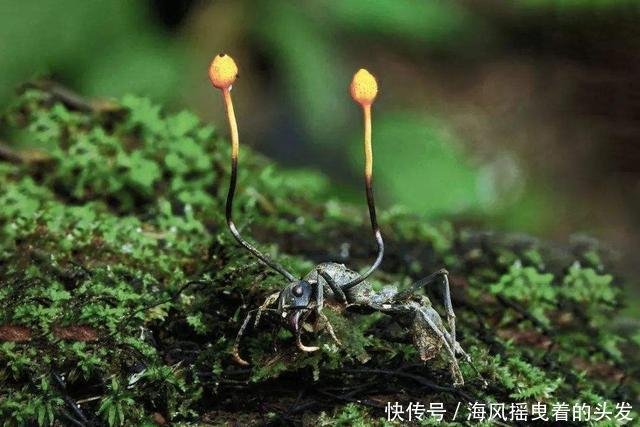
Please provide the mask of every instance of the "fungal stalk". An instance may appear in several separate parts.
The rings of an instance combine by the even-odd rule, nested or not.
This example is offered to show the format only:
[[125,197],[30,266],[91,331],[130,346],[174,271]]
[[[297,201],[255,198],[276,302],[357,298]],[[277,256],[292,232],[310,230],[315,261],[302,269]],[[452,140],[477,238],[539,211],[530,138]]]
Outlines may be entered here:
[[377,245],[377,255],[375,261],[366,272],[355,279],[341,286],[343,290],[349,289],[359,284],[371,275],[378,267],[383,259],[384,251],[384,242],[378,225],[372,186],[373,172],[372,130],[371,107],[377,95],[378,88],[376,78],[365,69],[361,69],[354,74],[350,87],[351,97],[363,108],[364,126],[364,154],[365,162],[364,173],[365,189],[372,231]]
[[213,86],[222,91],[231,138],[231,174],[226,203],[226,218],[227,224],[234,238],[245,248],[257,258],[265,264],[281,274],[291,282],[295,280],[294,276],[290,273],[281,265],[268,258],[241,236],[233,220],[233,203],[236,189],[239,148],[239,138],[238,129],[231,94],[232,86],[238,76],[238,68],[234,60],[228,55],[221,53],[215,57],[210,66],[209,71],[209,77]]

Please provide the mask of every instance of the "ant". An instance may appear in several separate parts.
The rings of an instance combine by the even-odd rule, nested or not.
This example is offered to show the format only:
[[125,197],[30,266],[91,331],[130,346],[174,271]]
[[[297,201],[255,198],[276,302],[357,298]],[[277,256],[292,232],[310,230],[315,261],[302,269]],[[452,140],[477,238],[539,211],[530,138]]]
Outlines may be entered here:
[[[362,274],[348,268],[344,265],[332,262],[321,263],[301,279],[295,276],[278,263],[268,258],[241,236],[233,221],[233,202],[236,189],[239,146],[238,130],[231,95],[232,86],[238,76],[238,68],[234,60],[228,55],[221,53],[214,58],[209,69],[209,78],[214,87],[222,91],[231,137],[231,174],[226,203],[226,219],[229,228],[236,241],[262,262],[283,276],[287,280],[284,289],[267,297],[260,307],[249,311],[237,335],[232,352],[233,360],[240,365],[249,365],[239,354],[240,341],[252,318],[256,327],[263,313],[268,311],[277,313],[280,323],[291,330],[295,338],[297,348],[304,352],[316,352],[320,347],[303,345],[301,338],[304,324],[311,314],[315,315],[315,324],[311,327],[317,332],[325,328],[334,340],[340,344],[330,323],[322,311],[325,304],[343,309],[364,313],[381,312],[390,316],[402,326],[408,329],[423,361],[431,359],[444,349],[452,374],[454,386],[462,386],[464,381],[456,356],[460,355],[473,366],[471,359],[456,340],[456,318],[451,301],[449,285],[449,273],[442,269],[412,284],[408,289],[400,291],[395,287],[389,285],[377,293],[366,280],[380,265],[384,254],[384,242],[377,222],[372,185],[373,162],[371,136],[371,108],[378,91],[378,84],[374,76],[365,69],[358,70],[353,77],[350,87],[351,96],[362,108],[364,120],[365,189],[372,232],[377,245],[377,256],[372,265]],[[442,284],[448,329],[427,297],[417,291],[438,282]]]

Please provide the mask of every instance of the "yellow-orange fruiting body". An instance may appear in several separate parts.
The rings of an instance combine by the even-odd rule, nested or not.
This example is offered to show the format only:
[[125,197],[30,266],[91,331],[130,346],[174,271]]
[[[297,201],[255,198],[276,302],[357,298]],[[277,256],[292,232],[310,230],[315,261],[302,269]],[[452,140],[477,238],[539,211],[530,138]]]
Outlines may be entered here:
[[359,69],[354,75],[350,87],[351,96],[356,102],[364,106],[372,104],[377,94],[378,88],[377,82],[374,76],[365,69]]
[[238,75],[238,68],[234,60],[228,55],[221,53],[214,58],[209,68],[209,77],[214,87],[221,89],[227,89],[234,83]]

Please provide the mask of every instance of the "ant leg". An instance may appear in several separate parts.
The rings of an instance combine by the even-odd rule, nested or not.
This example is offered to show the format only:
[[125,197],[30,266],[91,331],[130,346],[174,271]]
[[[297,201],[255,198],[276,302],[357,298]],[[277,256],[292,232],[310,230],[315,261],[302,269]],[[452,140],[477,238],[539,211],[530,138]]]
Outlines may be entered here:
[[328,331],[331,337],[336,343],[337,345],[342,346],[341,342],[337,337],[329,320],[323,313],[320,313],[320,316],[325,323]]
[[347,298],[344,292],[341,287],[337,285],[331,276],[325,271],[321,269],[317,269],[317,273],[324,278],[324,279],[332,290],[337,299],[342,303],[347,304],[348,302]]
[[447,320],[450,331],[450,339],[449,343],[453,349],[456,347],[456,327],[455,320],[456,316],[453,310],[450,293],[449,278],[449,274],[446,269],[442,269],[412,284],[408,289],[401,292],[393,299],[396,301],[406,298],[420,289],[434,283],[439,277],[443,277],[443,292],[444,304],[447,315]]
[[250,321],[252,315],[255,310],[251,310],[247,315],[236,337],[232,350],[232,357],[235,362],[240,365],[247,366],[250,364],[239,355],[239,347],[241,338]]
[[450,364],[454,381],[454,386],[460,386],[464,384],[464,380],[457,361],[454,350],[455,347],[452,348],[446,338],[443,332],[433,321],[427,314],[424,310],[418,309],[419,314],[437,335],[441,338],[444,345],[447,350],[451,359]]
[[280,293],[274,293],[266,298],[262,305],[257,309],[257,313],[255,317],[254,326],[255,327],[257,327],[261,318],[263,312],[272,304],[276,301],[278,300]]
[[[319,347],[313,346],[305,346],[301,341],[301,335],[303,328],[301,327],[297,330],[296,335],[296,342],[297,348],[304,352],[313,352],[319,350]],[[307,312],[307,314],[300,324],[304,324],[304,321],[310,312]]]
[[472,368],[482,382],[484,388],[488,387],[488,383],[481,373],[479,371],[473,362],[473,361],[470,355],[464,351],[460,345],[456,341],[456,346],[454,349],[455,353],[461,355],[464,359]]
[[450,293],[449,278],[449,273],[443,269],[442,272],[443,272],[444,288],[444,300],[445,308],[447,312],[447,319],[449,326],[451,338],[451,346],[455,349],[457,343],[456,338],[456,327],[455,320],[456,316],[453,310]]
[[340,341],[337,337],[329,320],[326,316],[322,311],[323,307],[323,301],[324,297],[323,292],[323,286],[318,280],[315,284],[316,288],[316,307],[315,311],[319,318],[323,320],[329,333],[332,338],[338,345],[342,345]]
[[324,304],[324,297],[323,288],[322,284],[318,281],[314,282],[315,288],[316,305],[315,310],[317,314],[321,314]]
[[316,312],[319,318],[323,320],[330,335],[335,342],[339,345],[341,345],[341,343],[337,337],[329,320],[323,312],[322,312],[324,300],[324,292],[322,284],[318,281],[316,284],[316,300],[317,298]]

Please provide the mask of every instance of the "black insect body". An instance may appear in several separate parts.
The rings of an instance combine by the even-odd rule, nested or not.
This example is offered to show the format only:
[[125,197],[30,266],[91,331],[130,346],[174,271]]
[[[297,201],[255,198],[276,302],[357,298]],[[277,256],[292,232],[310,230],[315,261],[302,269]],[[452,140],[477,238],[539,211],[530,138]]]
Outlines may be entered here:
[[[265,311],[274,311],[282,320],[283,326],[288,327],[296,338],[296,344],[300,350],[308,352],[318,351],[318,347],[305,346],[300,339],[303,331],[302,322],[310,315],[315,315],[316,322],[312,327],[318,332],[318,324],[322,328],[326,328],[336,343],[341,344],[334,332],[330,322],[322,312],[324,306],[340,307],[344,310],[361,313],[374,312],[381,312],[390,316],[402,326],[408,329],[423,361],[431,359],[444,350],[449,361],[455,385],[462,385],[464,381],[455,356],[460,355],[470,362],[470,357],[461,347],[455,338],[455,315],[451,306],[447,270],[441,270],[412,285],[406,290],[400,292],[395,286],[387,286],[376,293],[367,281],[363,281],[349,288],[343,286],[360,277],[359,273],[349,269],[342,264],[327,262],[319,265],[301,280],[293,282],[280,292],[270,295],[260,307],[249,312],[240,329],[234,347],[233,356],[238,364],[249,364],[239,356],[239,341],[252,320],[256,327]],[[428,297],[418,294],[420,290],[439,281],[443,284],[449,329],[445,327],[439,314],[432,306]]]
[[[371,106],[377,94],[377,81],[368,71],[361,69],[354,76],[350,88],[353,99],[363,107],[364,120],[365,188],[372,230],[377,246],[377,255],[374,262],[365,273],[360,274],[340,264],[329,262],[320,264],[303,278],[297,278],[281,265],[268,258],[242,237],[234,224],[232,209],[236,186],[239,144],[237,126],[230,91],[239,70],[230,55],[217,55],[211,65],[209,75],[214,86],[222,90],[231,134],[231,176],[226,208],[226,216],[229,229],[238,242],[261,261],[282,275],[288,283],[282,291],[270,295],[260,307],[249,311],[238,333],[233,349],[233,359],[240,364],[248,364],[240,355],[239,349],[241,338],[252,321],[256,327],[265,312],[275,313],[285,327],[289,328],[295,337],[297,347],[304,352],[318,351],[318,347],[303,345],[301,335],[311,318],[314,330],[326,329],[337,344],[341,344],[322,308],[327,305],[347,311],[370,312],[380,312],[390,316],[399,324],[409,331],[422,360],[428,360],[441,353],[449,360],[454,385],[462,385],[464,380],[457,361],[457,356],[461,356],[471,364],[471,359],[456,340],[455,316],[451,302],[448,272],[443,269],[415,283],[405,290],[399,291],[396,287],[388,286],[376,292],[366,280],[381,263],[384,252],[384,243],[377,222],[372,185]],[[443,286],[444,304],[446,311],[447,327],[426,296],[419,293],[423,288],[438,283]]]

